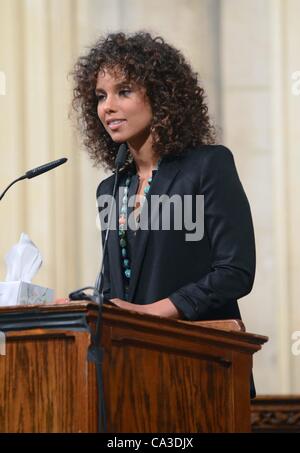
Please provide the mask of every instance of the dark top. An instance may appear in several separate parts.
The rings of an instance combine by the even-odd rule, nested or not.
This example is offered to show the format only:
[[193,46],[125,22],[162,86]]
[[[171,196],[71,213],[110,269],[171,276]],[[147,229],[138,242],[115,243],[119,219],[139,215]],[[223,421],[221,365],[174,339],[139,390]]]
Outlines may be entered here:
[[[136,229],[132,230],[129,225],[126,231],[126,235],[128,256],[131,262],[135,254],[134,248],[137,231]],[[128,198],[133,197],[137,194],[138,189],[139,185],[139,176],[137,175],[135,166],[132,166],[129,173],[128,173],[131,177],[128,193]],[[133,205],[128,208],[127,214],[128,216],[132,215],[133,211]],[[152,170],[152,182],[157,174],[157,170]],[[126,283],[126,279],[123,272],[123,276],[124,286]],[[121,255],[120,257],[121,263],[122,263]],[[151,195],[151,192],[148,193]],[[147,198],[148,200],[148,195]]]
[[[127,232],[127,236],[129,257],[130,261],[134,255],[134,244],[137,231],[129,229],[128,227]],[[129,198],[135,195],[137,192],[139,184],[139,178],[137,174],[136,173],[132,175],[131,180],[129,187],[128,196]],[[128,216],[132,214],[133,208],[134,207],[129,207],[128,210]]]

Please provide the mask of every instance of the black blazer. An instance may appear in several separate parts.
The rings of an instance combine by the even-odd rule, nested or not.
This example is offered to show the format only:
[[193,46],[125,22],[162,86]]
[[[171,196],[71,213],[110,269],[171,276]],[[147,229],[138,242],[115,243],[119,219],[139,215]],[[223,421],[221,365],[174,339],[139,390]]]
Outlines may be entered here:
[[[248,201],[238,176],[231,151],[223,146],[209,145],[188,150],[182,157],[164,158],[152,183],[149,195],[193,195],[204,195],[204,237],[197,241],[186,241],[186,230],[138,230],[135,237],[134,255],[131,262],[132,273],[129,290],[129,301],[138,304],[149,304],[164,298],[169,297],[187,320],[199,320],[240,318],[237,300],[251,291],[255,272],[255,244],[251,214]],[[105,261],[104,296],[108,298],[124,298],[118,230],[110,230],[108,245],[108,253]],[[112,194],[114,174],[100,183],[96,196]],[[122,172],[120,177],[119,192],[125,184],[126,173]],[[196,211],[193,205],[193,216]]]

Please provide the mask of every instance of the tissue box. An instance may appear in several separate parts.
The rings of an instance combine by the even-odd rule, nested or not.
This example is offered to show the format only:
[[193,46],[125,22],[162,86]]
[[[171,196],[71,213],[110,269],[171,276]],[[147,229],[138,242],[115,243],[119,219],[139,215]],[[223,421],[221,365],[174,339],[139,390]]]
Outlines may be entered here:
[[23,281],[16,281],[14,282],[0,282],[0,306],[30,305],[45,304],[53,302],[54,298],[54,290]]

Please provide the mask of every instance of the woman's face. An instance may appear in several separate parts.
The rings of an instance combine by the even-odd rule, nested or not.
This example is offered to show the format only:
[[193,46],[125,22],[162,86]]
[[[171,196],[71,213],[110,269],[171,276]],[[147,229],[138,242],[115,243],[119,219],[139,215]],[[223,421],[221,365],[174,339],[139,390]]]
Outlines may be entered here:
[[126,142],[134,147],[139,147],[150,138],[150,125],[152,118],[152,110],[144,88],[139,86],[133,82],[127,82],[121,73],[105,71],[102,71],[98,74],[96,86],[96,93],[98,100],[97,114],[104,127],[114,142]]

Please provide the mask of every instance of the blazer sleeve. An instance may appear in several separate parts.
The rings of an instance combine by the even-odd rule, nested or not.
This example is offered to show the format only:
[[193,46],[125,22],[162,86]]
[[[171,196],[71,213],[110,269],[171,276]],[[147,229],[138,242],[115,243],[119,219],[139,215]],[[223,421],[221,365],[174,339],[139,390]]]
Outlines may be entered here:
[[193,320],[207,318],[216,311],[221,310],[223,305],[231,303],[237,299],[243,297],[251,291],[253,285],[255,273],[255,244],[252,220],[249,203],[239,179],[231,151],[222,146],[218,146],[214,151],[207,152],[203,160],[200,178],[199,193],[204,195],[204,230],[209,242],[211,254],[211,270],[197,281],[186,284],[168,297],[183,314],[186,319]]

